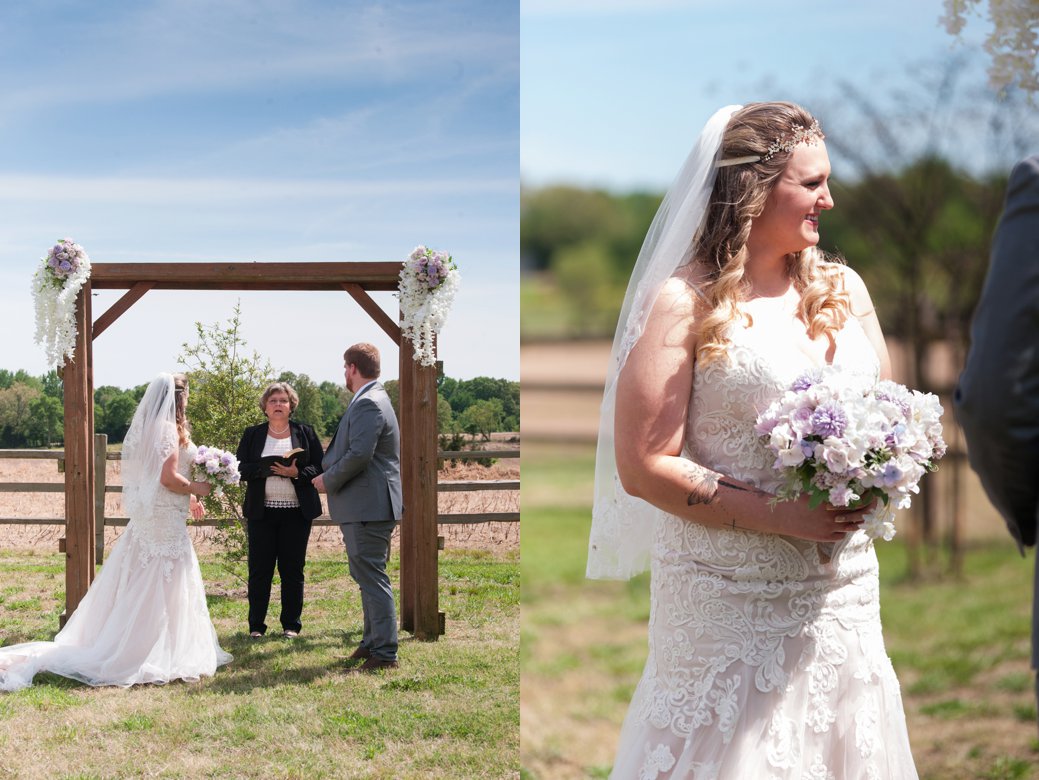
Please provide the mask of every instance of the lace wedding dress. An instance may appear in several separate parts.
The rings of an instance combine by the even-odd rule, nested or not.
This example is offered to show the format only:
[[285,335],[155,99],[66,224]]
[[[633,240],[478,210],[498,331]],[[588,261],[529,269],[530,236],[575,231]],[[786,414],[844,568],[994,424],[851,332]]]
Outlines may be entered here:
[[[656,528],[653,548],[648,660],[624,724],[612,778],[694,778],[698,780],[867,780],[916,778],[898,683],[883,642],[879,612],[878,562],[871,541],[859,530],[835,548],[789,537],[705,526],[664,515]],[[756,417],[813,363],[791,341],[773,329],[732,327],[730,360],[717,360],[695,370],[684,455],[705,466],[773,493],[778,486],[772,458],[752,432]],[[833,363],[850,371],[879,372],[876,354],[854,316],[837,336]]]
[[[208,611],[199,565],[186,526],[190,498],[159,487],[155,495],[154,512],[132,517],[124,533],[116,541],[107,560],[76,610],[52,642],[32,642],[0,648],[0,690],[10,691],[30,686],[36,673],[46,671],[94,685],[128,686],[143,683],[164,683],[178,679],[191,681],[214,674],[217,667],[233,659],[220,648]],[[194,444],[179,450],[177,470],[187,478],[195,450]]]

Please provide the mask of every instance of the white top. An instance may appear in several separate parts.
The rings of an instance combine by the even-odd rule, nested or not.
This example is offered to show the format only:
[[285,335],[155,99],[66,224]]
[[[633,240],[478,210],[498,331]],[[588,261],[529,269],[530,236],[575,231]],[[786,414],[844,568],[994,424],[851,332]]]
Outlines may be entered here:
[[[288,478],[271,475],[266,479],[265,488],[265,504],[269,506],[286,507],[296,507],[300,505],[292,481]],[[261,456],[283,455],[293,448],[291,437],[276,438],[268,434]]]

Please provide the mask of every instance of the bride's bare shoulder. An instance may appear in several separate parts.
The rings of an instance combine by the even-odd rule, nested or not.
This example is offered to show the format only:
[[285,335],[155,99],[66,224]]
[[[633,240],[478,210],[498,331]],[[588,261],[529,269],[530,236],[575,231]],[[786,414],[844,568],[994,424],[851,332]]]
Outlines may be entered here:
[[687,314],[693,314],[698,306],[703,302],[703,294],[701,290],[706,281],[706,276],[700,264],[690,262],[680,267],[665,281],[658,298],[658,303],[663,303],[670,311],[677,307]]
[[844,291],[848,294],[852,312],[858,319],[874,313],[874,307],[867,286],[861,276],[852,268],[844,264],[838,264],[837,268],[842,282]]

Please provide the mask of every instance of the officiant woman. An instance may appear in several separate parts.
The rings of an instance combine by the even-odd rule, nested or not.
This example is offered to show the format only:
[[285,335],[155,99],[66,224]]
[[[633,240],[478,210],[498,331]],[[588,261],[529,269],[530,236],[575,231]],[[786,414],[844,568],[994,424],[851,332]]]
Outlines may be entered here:
[[[313,428],[291,419],[300,399],[290,383],[276,382],[269,385],[258,400],[268,422],[245,429],[237,450],[242,481],[247,484],[242,514],[247,520],[249,629],[251,638],[261,638],[267,631],[266,619],[276,565],[281,581],[281,605],[280,621],[284,637],[295,638],[302,629],[301,617],[303,605],[305,557],[313,519],[323,513],[319,496],[311,482],[321,472],[322,446]],[[303,450],[289,465],[261,461],[266,457],[283,455],[295,449]]]

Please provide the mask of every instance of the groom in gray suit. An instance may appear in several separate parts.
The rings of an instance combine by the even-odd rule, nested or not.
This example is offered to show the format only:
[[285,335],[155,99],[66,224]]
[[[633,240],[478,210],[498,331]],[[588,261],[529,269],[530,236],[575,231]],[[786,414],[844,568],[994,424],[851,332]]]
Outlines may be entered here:
[[[964,431],[969,459],[993,505],[999,510],[1023,554],[1025,546],[1036,545],[1039,519],[1039,154],[1021,161],[1011,172],[1003,214],[993,240],[990,265],[972,324],[970,350],[954,396],[955,415]],[[1032,667],[1039,670],[1039,568],[1034,584]]]
[[323,473],[312,482],[318,490],[326,492],[330,515],[340,525],[348,557],[350,575],[360,587],[363,613],[363,633],[361,642],[350,657],[363,662],[359,670],[366,672],[397,667],[398,636],[392,586],[386,570],[392,532],[402,514],[402,491],[400,473],[400,437],[398,423],[389,398],[378,378],[381,372],[379,351],[372,344],[360,343],[349,347],[344,354],[345,384],[354,394],[322,461]]

